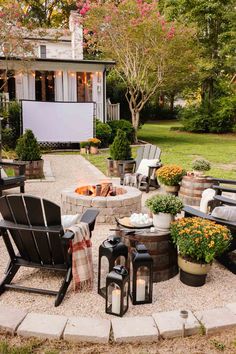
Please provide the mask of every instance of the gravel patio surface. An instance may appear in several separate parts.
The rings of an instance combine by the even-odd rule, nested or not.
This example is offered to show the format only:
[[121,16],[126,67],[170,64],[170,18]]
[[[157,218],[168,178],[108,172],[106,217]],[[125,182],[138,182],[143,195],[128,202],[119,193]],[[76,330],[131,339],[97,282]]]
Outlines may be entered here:
[[[153,303],[148,305],[134,306],[130,303],[130,307],[127,316],[149,315],[156,312],[178,309],[199,310],[220,307],[230,302],[236,302],[236,276],[230,272],[216,262],[214,262],[206,283],[203,287],[197,288],[189,287],[181,283],[178,275],[167,281],[154,284]],[[93,316],[107,318],[112,318],[105,314],[105,300],[97,294],[97,278],[98,256],[98,248],[102,241],[113,233],[109,230],[113,225],[97,225],[93,234],[92,240],[93,244],[93,253],[94,273],[95,283],[92,291],[88,292],[75,293],[71,284],[67,292],[65,299],[59,307],[54,308],[54,297],[23,292],[8,291],[1,295],[0,302],[1,303],[23,308],[33,312],[46,312],[52,314],[64,314],[68,316]],[[26,193],[45,198],[60,204],[60,191],[68,187],[75,186],[79,183],[86,183],[105,178],[105,176],[87,161],[78,155],[47,155],[43,157],[50,161],[53,173],[55,177],[55,182],[30,182],[26,184]],[[62,278],[56,274],[51,272],[39,270],[32,270],[25,268],[21,268],[14,280],[19,282],[19,284],[34,287],[49,288],[56,291],[59,288]],[[0,240],[0,250],[1,254],[0,263],[0,276],[2,279],[8,260],[8,256],[2,240]],[[146,193],[144,196],[146,200]]]

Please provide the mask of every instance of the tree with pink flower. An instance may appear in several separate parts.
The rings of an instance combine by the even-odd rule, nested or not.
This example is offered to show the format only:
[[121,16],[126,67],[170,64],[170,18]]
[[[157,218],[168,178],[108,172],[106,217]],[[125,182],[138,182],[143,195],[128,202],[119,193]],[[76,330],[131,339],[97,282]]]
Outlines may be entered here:
[[[85,40],[89,49],[101,54],[106,59],[112,59],[116,61],[116,65],[114,69],[120,78],[125,82],[127,89],[126,96],[132,116],[132,123],[137,134],[139,123],[139,117],[141,111],[150,98],[164,87],[166,83],[166,78],[170,79],[170,75],[174,75],[172,68],[177,68],[181,72],[181,65],[185,64],[184,69],[186,73],[186,65],[191,65],[192,69],[195,68],[197,56],[194,30],[174,22],[168,22],[159,13],[157,1],[153,0],[148,2],[141,0],[123,0],[116,3],[113,1],[104,2],[100,1],[90,2],[87,0],[79,2],[79,11],[81,15],[81,21],[84,27],[84,32]],[[192,59],[190,64],[186,60],[179,60],[179,66],[178,65],[178,60],[187,53],[187,57]]]

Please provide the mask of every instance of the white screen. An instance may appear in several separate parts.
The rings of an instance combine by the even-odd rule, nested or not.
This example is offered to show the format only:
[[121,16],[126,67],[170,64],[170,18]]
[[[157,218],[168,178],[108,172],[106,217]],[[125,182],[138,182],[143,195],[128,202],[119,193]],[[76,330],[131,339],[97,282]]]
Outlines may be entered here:
[[93,128],[94,126],[94,103],[55,102],[49,102],[27,101],[22,100],[22,116],[23,132],[27,129],[31,129],[39,142],[76,142],[85,141],[93,136],[94,132]]

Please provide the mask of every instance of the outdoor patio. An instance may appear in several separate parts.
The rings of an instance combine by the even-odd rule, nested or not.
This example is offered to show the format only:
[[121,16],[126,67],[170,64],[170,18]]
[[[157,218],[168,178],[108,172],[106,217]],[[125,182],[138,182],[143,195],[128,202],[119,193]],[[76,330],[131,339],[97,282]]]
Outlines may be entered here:
[[[164,311],[185,309],[195,311],[220,307],[230,303],[236,302],[236,296],[235,292],[236,284],[236,280],[235,275],[224,268],[215,261],[209,274],[207,283],[202,287],[196,288],[187,286],[180,282],[178,275],[167,281],[155,283],[153,291],[153,303],[140,306],[133,306],[130,301],[130,306],[126,316],[149,315],[158,312]],[[98,262],[98,248],[102,241],[110,235],[114,233],[108,230],[115,225],[101,225],[97,224],[92,237],[93,250],[94,282],[93,290],[88,292],[74,292],[72,284],[67,292],[64,300],[59,307],[54,307],[53,302],[53,298],[49,296],[11,291],[8,291],[1,295],[0,304],[13,305],[18,308],[26,309],[27,311],[70,316],[91,316],[103,318],[112,318],[105,313],[105,302],[103,298],[97,294]],[[60,205],[61,199],[61,191],[67,188],[75,187],[79,185],[91,183],[106,178],[100,171],[79,155],[60,154],[56,155],[45,155],[46,166],[51,166],[54,181],[52,176],[44,181],[30,181],[26,183],[26,194],[29,194],[48,199]],[[25,269],[27,270],[20,270],[15,279],[20,282],[20,285],[32,286],[36,285],[42,288],[47,288],[49,284],[51,289],[57,289],[61,280],[58,276],[46,271]],[[8,256],[5,247],[1,239],[0,244],[1,255],[0,270],[0,277],[2,278],[8,260]],[[143,193],[142,206],[147,196],[158,193],[156,190],[148,193]],[[9,194],[14,192],[13,188]]]

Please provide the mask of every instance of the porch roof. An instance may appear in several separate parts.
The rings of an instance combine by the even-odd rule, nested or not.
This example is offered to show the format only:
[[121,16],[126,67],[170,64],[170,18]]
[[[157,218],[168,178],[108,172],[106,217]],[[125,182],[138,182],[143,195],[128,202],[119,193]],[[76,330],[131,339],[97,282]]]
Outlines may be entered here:
[[[40,62],[60,63],[82,64],[101,64],[105,66],[109,66],[117,64],[116,63],[116,62],[112,60],[94,60],[80,59],[82,60],[74,59],[66,59],[48,58],[32,58],[33,61]],[[17,58],[11,58],[11,60],[15,60],[19,61],[22,59],[15,57]],[[0,60],[4,60],[7,58],[3,57],[0,57]]]

